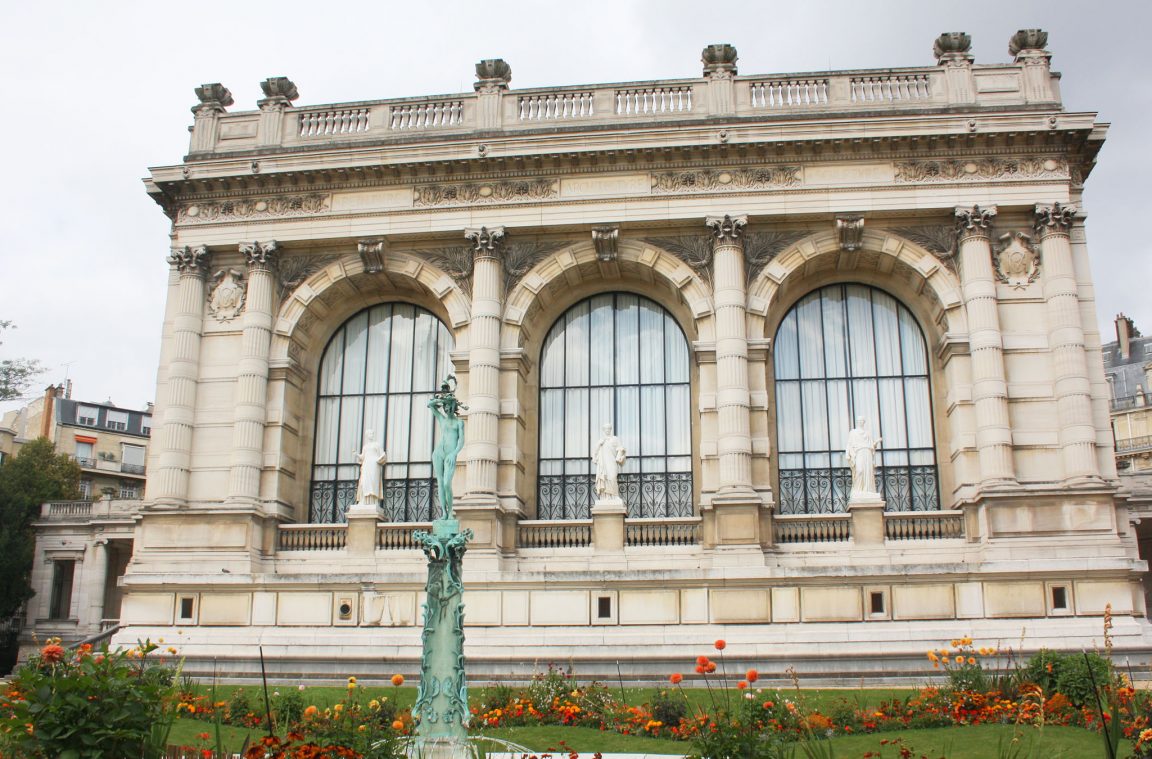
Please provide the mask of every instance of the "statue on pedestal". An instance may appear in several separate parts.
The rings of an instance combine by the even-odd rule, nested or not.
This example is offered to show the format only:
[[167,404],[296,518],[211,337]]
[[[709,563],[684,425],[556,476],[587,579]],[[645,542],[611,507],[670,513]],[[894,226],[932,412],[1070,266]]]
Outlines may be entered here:
[[867,421],[862,417],[857,417],[856,426],[849,432],[845,456],[851,470],[851,495],[878,496],[875,473],[875,454],[882,438],[873,439],[867,428]]
[[591,457],[596,469],[595,486],[595,492],[598,500],[620,498],[618,479],[620,469],[625,463],[627,452],[618,437],[614,435],[612,423],[605,423],[602,427],[602,436],[596,444]]
[[362,450],[356,457],[357,462],[360,466],[360,471],[356,495],[356,504],[375,506],[383,499],[383,486],[382,467],[386,462],[386,454],[380,443],[376,438],[374,430],[370,429],[365,432]]
[[453,519],[452,498],[452,482],[456,468],[458,456],[464,445],[463,420],[459,417],[459,411],[468,409],[456,399],[455,390],[457,385],[455,375],[449,375],[441,385],[440,389],[427,404],[432,411],[438,423],[440,439],[433,453],[432,464],[442,510],[442,519]]

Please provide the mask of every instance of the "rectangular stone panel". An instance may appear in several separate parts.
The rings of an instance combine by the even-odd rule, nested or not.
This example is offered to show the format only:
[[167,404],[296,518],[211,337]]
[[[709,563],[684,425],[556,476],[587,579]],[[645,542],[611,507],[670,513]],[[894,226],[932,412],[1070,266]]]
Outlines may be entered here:
[[1043,582],[1005,582],[1003,583],[984,583],[984,599],[986,612],[989,617],[1012,617],[1045,616],[1046,608]]
[[530,591],[530,623],[535,626],[576,625],[589,625],[589,596],[587,591]]
[[708,590],[701,588],[695,589],[685,589],[680,591],[681,624],[705,624],[709,621],[708,598]]
[[123,599],[122,618],[131,619],[134,624],[149,625],[169,625],[173,623],[174,603],[174,595],[170,593],[130,593]]
[[1075,606],[1078,614],[1087,615],[1094,615],[1103,614],[1107,605],[1111,604],[1112,614],[1122,614],[1131,613],[1134,609],[1132,589],[1128,583],[1120,581],[1084,581],[1075,583]]
[[199,622],[201,626],[245,626],[250,624],[252,600],[251,594],[245,593],[210,593],[206,592],[201,595]]
[[252,615],[251,624],[256,625],[274,625],[276,622],[277,593],[257,592],[253,593],[252,604]]
[[799,589],[794,587],[790,588],[771,588],[772,621],[778,623],[794,623],[800,621],[800,598]]
[[527,626],[529,622],[529,593],[524,591],[504,591],[501,597],[503,626]]
[[623,625],[648,624],[675,624],[679,622],[679,593],[674,590],[628,591],[623,589],[619,594],[619,622]]
[[802,621],[856,621],[862,619],[862,598],[860,589],[855,587],[807,587],[801,589],[801,601]]
[[710,599],[713,623],[746,623],[771,621],[771,608],[770,591],[766,589],[733,589],[729,590],[713,590]]
[[465,625],[474,626],[499,626],[501,622],[501,591],[468,591],[465,596],[465,612],[464,619]]
[[951,584],[916,584],[914,585],[894,585],[891,590],[893,618],[898,620],[939,619],[950,619],[956,617],[956,608],[954,588]]
[[332,624],[332,594],[327,592],[292,592],[294,593],[279,593],[277,621],[280,626],[326,626]]

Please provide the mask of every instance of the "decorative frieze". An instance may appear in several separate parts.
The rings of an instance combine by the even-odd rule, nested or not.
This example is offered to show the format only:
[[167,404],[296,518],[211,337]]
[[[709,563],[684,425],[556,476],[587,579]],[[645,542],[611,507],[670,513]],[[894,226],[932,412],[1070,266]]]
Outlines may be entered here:
[[365,272],[371,274],[383,272],[386,241],[382,238],[358,240],[357,247]]
[[657,193],[682,193],[756,189],[767,189],[797,186],[801,184],[801,166],[772,166],[747,169],[714,170],[706,169],[656,173],[652,175],[652,192]]
[[188,274],[202,277],[206,275],[210,257],[207,246],[183,246],[173,248],[167,260],[170,264],[174,265],[181,274]]
[[846,252],[853,252],[862,248],[862,238],[864,230],[864,218],[860,216],[843,216],[835,218],[835,228],[840,249]]
[[414,203],[416,207],[426,207],[544,200],[557,197],[559,193],[559,182],[555,179],[526,179],[481,183],[463,183],[417,186],[414,190]]
[[617,260],[618,254],[619,226],[603,226],[593,228],[591,233],[598,259],[602,262],[611,262]]
[[1032,243],[1032,237],[1017,231],[1002,235],[993,255],[993,265],[997,281],[1005,284],[1016,290],[1024,290],[1029,285],[1036,281],[1040,274],[1040,257]]
[[1069,179],[1069,168],[1067,160],[1060,158],[991,158],[990,159],[964,160],[899,161],[895,163],[895,182],[900,183],[943,182],[971,182],[992,180],[1054,178]]
[[302,216],[310,216],[329,211],[331,206],[331,195],[326,193],[307,194],[231,200],[198,202],[181,205],[177,211],[176,224],[191,224],[221,222],[244,219],[283,218]]
[[217,272],[213,277],[213,285],[209,295],[208,306],[209,312],[221,323],[229,321],[236,317],[243,311],[246,295],[242,272],[235,269],[224,269]]

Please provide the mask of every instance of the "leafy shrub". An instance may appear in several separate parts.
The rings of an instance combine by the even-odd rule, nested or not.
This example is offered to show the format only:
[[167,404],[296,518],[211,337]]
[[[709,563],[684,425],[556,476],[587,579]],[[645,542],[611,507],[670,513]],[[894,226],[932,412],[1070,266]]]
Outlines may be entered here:
[[16,756],[31,759],[122,759],[126,757],[161,758],[174,715],[174,671],[166,666],[149,662],[146,658],[157,646],[147,641],[132,649],[94,653],[88,644],[70,653],[54,638],[18,670],[0,698],[0,756]]
[[670,694],[665,690],[659,690],[654,695],[650,704],[652,718],[668,726],[674,727],[679,725],[688,713],[688,704],[682,694]]
[[1115,679],[1111,662],[1097,653],[1067,654],[1058,671],[1056,690],[1063,694],[1077,707],[1095,704],[1095,688],[1112,685]]
[[1068,655],[1046,649],[1041,649],[1028,660],[1021,672],[1021,677],[1023,681],[1034,684],[1042,688],[1046,697],[1051,697],[1059,690],[1057,684],[1059,674]]
[[246,726],[252,726],[260,724],[261,720],[260,716],[254,712],[247,690],[238,687],[232,694],[227,706],[228,722],[233,725]]
[[277,727],[284,728],[299,722],[302,716],[305,706],[303,695],[300,689],[292,688],[275,691],[272,695],[272,707]]

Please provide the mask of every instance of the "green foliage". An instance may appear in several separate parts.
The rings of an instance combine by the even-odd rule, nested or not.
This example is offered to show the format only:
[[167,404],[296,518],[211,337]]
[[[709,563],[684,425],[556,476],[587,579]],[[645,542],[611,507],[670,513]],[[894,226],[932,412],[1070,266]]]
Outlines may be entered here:
[[295,725],[294,729],[310,740],[323,745],[346,747],[358,753],[365,759],[392,759],[403,754],[402,747],[405,741],[401,731],[394,729],[392,725],[383,723],[380,716],[388,700],[372,699],[364,703],[362,689],[351,683],[344,699],[321,711],[312,706],[305,709],[303,720]]
[[31,524],[38,516],[41,504],[48,501],[77,499],[80,470],[77,464],[65,455],[55,453],[53,444],[44,437],[24,444],[17,454],[0,465],[0,619],[10,618],[33,593],[29,583],[34,550],[34,537]]
[[157,647],[147,641],[135,649],[92,654],[90,645],[69,653],[54,639],[17,671],[6,692],[0,696],[0,756],[17,756],[32,759],[123,759],[130,756],[152,759],[162,756],[174,716],[171,697],[175,672],[167,666],[149,664],[146,657]]
[[651,701],[650,707],[652,718],[668,726],[678,726],[688,715],[688,704],[681,692],[671,693],[667,690],[661,689],[655,693]]
[[[44,367],[37,361],[25,359],[5,359],[0,361],[0,401],[6,401],[20,398],[26,390],[33,379],[44,371]],[[13,326],[11,321],[0,320],[0,332]]]
[[275,723],[279,727],[298,723],[302,717],[305,706],[303,694],[300,689],[285,687],[273,692],[271,702]]
[[1116,675],[1110,661],[1097,653],[1061,653],[1043,649],[1031,657],[1021,672],[1022,679],[1040,686],[1048,697],[1057,692],[1061,693],[1077,708],[1085,706],[1096,708],[1095,688],[1115,685]]
[[227,706],[227,719],[228,723],[236,725],[253,726],[261,724],[260,716],[256,714],[251,703],[248,692],[244,688],[239,688],[232,693]]

